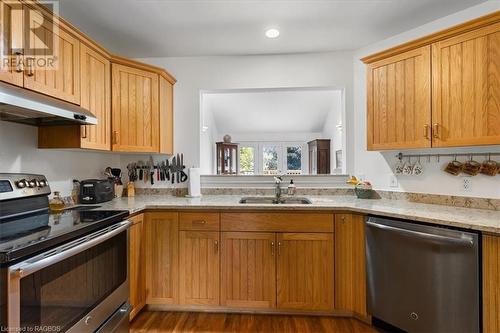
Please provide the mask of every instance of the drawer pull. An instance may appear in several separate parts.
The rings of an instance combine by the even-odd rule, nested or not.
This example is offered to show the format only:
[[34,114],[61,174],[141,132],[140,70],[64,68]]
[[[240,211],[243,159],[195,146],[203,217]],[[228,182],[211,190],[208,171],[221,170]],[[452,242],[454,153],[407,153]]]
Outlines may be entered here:
[[281,254],[281,242],[278,242],[278,256],[282,255]]
[[205,220],[193,220],[192,223],[195,224],[199,224],[203,225],[207,223],[206,222]]
[[275,254],[275,244],[273,240],[271,243],[271,255],[274,256]]

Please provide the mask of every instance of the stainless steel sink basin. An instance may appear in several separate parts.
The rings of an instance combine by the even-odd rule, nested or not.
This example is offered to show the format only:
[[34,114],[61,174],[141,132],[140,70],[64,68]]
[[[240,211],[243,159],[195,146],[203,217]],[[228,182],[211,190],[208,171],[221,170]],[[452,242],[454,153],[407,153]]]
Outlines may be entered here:
[[308,199],[303,197],[286,197],[280,198],[279,202],[275,197],[244,197],[238,202],[241,204],[309,204],[313,203]]

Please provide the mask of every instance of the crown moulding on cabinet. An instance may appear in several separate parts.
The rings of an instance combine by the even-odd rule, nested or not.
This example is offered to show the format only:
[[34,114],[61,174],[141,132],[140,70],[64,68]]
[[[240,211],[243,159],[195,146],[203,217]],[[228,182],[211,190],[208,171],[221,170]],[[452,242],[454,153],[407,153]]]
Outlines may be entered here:
[[454,26],[434,33],[396,46],[359,59],[366,64],[370,64],[383,59],[431,44],[452,37],[499,22],[500,22],[500,10],[487,15]]

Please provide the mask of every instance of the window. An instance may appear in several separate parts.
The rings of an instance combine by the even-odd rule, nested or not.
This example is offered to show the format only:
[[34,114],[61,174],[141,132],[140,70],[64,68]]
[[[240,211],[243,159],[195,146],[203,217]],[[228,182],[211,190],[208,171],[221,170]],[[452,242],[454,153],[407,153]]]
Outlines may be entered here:
[[307,151],[307,143],[295,142],[265,142],[261,143],[251,142],[241,142],[239,146],[239,174],[244,175],[276,175],[282,173],[292,175],[307,174],[306,170],[308,155],[303,153]]
[[240,170],[240,174],[245,175],[254,175],[256,172],[256,147],[248,145],[241,145],[239,155]]
[[275,175],[279,173],[280,167],[280,152],[281,150],[279,146],[271,145],[264,145],[262,149],[262,158],[263,164],[262,173],[265,175]]
[[287,146],[286,149],[286,174],[294,175],[297,174],[302,174],[302,149],[301,145],[295,145],[293,146]]

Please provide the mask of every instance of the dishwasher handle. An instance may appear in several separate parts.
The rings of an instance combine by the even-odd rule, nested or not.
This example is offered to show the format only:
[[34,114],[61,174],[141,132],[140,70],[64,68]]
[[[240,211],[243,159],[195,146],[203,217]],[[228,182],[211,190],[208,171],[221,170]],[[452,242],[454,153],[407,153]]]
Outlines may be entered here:
[[474,240],[472,237],[464,235],[461,237],[452,237],[433,234],[423,232],[400,228],[378,223],[370,222],[372,221],[367,221],[366,223],[368,226],[407,235],[410,236],[417,237],[429,240],[436,241],[451,243],[468,246],[474,246]]

